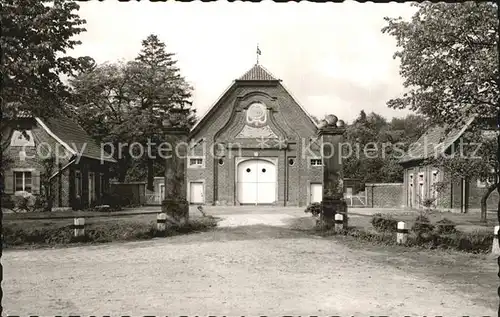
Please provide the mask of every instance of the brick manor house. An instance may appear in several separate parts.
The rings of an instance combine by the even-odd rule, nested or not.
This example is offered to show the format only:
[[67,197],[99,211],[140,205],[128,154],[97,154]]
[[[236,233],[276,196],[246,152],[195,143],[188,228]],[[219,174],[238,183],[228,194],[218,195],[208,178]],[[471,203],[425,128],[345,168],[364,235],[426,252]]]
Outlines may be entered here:
[[[191,130],[189,142],[191,146],[187,160],[187,196],[190,203],[195,204],[223,205],[268,204],[285,206],[303,206],[314,201],[320,201],[322,196],[322,161],[320,157],[320,147],[316,142],[317,125],[308,113],[293,97],[280,81],[261,65],[257,63],[239,78],[233,81],[223,94]],[[155,194],[158,201],[163,197],[163,177],[156,177],[155,182]]]

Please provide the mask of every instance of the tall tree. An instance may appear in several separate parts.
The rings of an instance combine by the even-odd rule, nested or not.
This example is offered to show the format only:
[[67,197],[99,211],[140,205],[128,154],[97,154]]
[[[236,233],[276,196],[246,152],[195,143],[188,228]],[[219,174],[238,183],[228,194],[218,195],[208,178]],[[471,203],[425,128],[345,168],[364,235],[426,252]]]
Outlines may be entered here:
[[[139,142],[145,144],[149,141],[156,144],[166,141],[162,128],[162,122],[165,116],[169,116],[169,112],[174,106],[189,111],[185,124],[189,127],[193,125],[195,120],[194,113],[190,99],[192,88],[180,74],[180,69],[176,66],[177,62],[173,58],[175,54],[166,52],[166,45],[155,35],[151,33],[142,43],[142,48],[135,61],[130,63],[131,79],[130,85],[132,97],[137,100],[138,114],[135,118],[142,123],[135,126],[137,127],[146,128]],[[153,182],[155,174],[154,163],[159,157],[156,147],[151,148],[152,157],[144,156],[147,168],[147,188],[154,191]]]
[[[119,163],[119,168],[117,172],[119,180],[124,181],[131,178],[135,180],[146,177],[148,181],[148,189],[153,190],[153,179],[163,170],[163,162],[157,151],[157,145],[167,141],[162,125],[163,119],[170,115],[170,110],[175,107],[186,109],[185,126],[190,127],[196,120],[194,110],[191,106],[190,98],[192,89],[181,75],[172,54],[167,52],[165,44],[154,35],[150,35],[142,44],[142,49],[135,60],[122,63],[102,64],[70,80],[76,96],[75,107],[79,116],[79,120],[89,133],[103,142],[109,142],[113,144],[115,156]],[[133,149],[128,146],[135,142],[139,143],[145,149],[143,155],[134,160]]]

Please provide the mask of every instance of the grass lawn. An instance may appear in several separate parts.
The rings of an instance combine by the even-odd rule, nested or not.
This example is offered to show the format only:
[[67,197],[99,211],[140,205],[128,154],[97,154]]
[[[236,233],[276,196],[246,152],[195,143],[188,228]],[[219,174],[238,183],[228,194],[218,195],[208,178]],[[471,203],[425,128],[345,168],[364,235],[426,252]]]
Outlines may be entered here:
[[[60,246],[77,243],[73,236],[74,231],[71,227],[73,224],[73,217],[69,218],[35,219],[4,219],[3,224],[3,238],[4,248],[23,247],[35,247]],[[156,225],[156,213],[141,214],[85,217],[85,230],[86,236],[83,242],[88,243],[99,243],[115,241],[125,241],[151,239],[157,236]],[[167,223],[166,236],[189,233],[190,232],[207,230],[216,226],[217,222],[217,218],[209,217],[191,216],[189,223],[183,227],[177,227]]]

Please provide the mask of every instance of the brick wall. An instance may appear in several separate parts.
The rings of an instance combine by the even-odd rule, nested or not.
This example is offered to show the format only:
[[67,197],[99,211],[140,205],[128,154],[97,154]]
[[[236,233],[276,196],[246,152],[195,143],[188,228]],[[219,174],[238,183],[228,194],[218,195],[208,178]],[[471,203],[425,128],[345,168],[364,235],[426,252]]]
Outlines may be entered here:
[[130,205],[144,205],[146,202],[145,191],[146,193],[146,183],[140,182],[134,182],[130,183],[110,183],[110,193],[126,198],[126,199]]
[[404,199],[403,183],[379,183],[377,184],[365,184],[365,188],[367,197],[367,207],[382,208],[400,208],[404,206],[403,197]]
[[[12,196],[15,191],[15,186],[14,173],[23,171],[27,172],[31,172],[32,182],[32,193],[36,195],[41,194],[42,189],[41,186],[42,178],[49,176],[44,176],[45,170],[43,162],[44,158],[48,158],[51,153],[59,158],[53,169],[54,174],[57,170],[57,164],[65,165],[69,162],[70,154],[54,139],[41,127],[37,125],[35,121],[31,119],[24,119],[22,120],[10,122],[9,125],[4,127],[3,134],[4,137],[10,136],[11,129],[25,129],[30,132],[34,142],[34,146],[9,146],[3,153],[5,159],[4,194]],[[63,174],[61,186],[61,200],[59,200],[59,195],[57,191],[59,187],[56,180],[52,186],[52,190],[56,190],[55,194],[54,207],[68,207],[69,203],[67,198],[68,188],[68,179]],[[11,142],[3,138],[5,142]],[[22,151],[26,155],[21,155]]]
[[[254,158],[256,151],[258,157],[277,159],[278,183],[277,203],[281,205],[299,205],[303,206],[309,201],[309,183],[314,182],[321,182],[322,172],[321,168],[309,167],[309,153],[302,153],[303,139],[308,143],[310,137],[315,135],[316,128],[302,111],[297,103],[280,84],[259,86],[251,85],[235,84],[217,104],[216,109],[192,137],[192,141],[197,142],[201,139],[205,140],[192,148],[189,155],[204,157],[204,166],[200,168],[187,168],[187,174],[188,182],[203,181],[204,185],[205,203],[212,204],[217,203],[231,205],[235,204],[236,189],[235,185],[236,157]],[[245,124],[245,114],[244,107],[253,102],[262,102],[271,108],[268,112],[268,124],[275,134],[289,141],[288,149],[261,149],[251,143],[256,140],[235,138]],[[229,155],[227,146],[223,151],[223,164],[219,166],[218,159],[212,156],[215,143],[233,143],[246,144],[241,151],[233,149]],[[289,165],[288,158],[294,158],[294,165]],[[319,148],[314,151],[317,156]]]

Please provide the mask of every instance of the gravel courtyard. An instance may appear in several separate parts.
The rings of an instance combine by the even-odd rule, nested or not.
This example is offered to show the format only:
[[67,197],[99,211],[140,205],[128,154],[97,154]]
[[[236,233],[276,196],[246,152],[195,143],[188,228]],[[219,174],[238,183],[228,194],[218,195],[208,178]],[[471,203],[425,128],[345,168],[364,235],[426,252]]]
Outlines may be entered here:
[[477,301],[472,284],[470,293],[462,292],[444,282],[439,282],[401,267],[382,265],[367,252],[351,248],[341,243],[287,228],[290,221],[299,217],[299,212],[279,213],[264,210],[259,213],[223,213],[219,228],[214,231],[149,241],[54,249],[5,251],[2,260],[4,266],[3,297],[4,315],[187,315],[331,315],[441,315],[480,316],[496,314],[495,305]]

